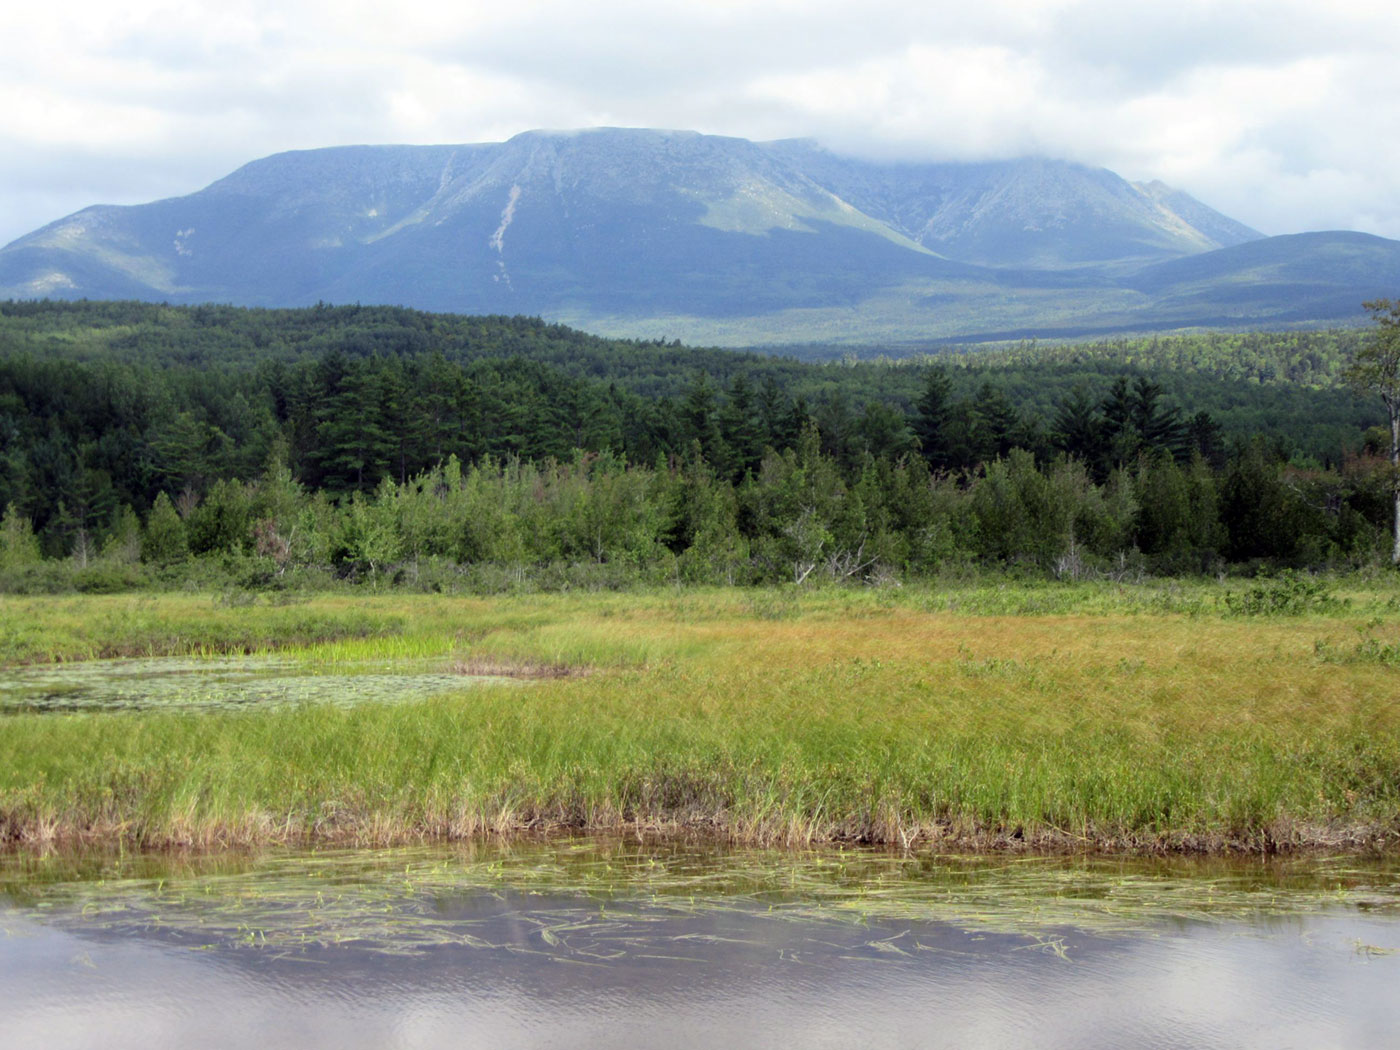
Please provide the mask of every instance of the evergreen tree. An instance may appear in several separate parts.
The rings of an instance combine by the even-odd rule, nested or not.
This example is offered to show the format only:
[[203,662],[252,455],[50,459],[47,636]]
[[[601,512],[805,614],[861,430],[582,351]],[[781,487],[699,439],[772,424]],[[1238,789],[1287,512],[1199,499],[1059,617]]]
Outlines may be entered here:
[[1218,472],[1224,469],[1227,459],[1227,451],[1222,429],[1209,412],[1202,411],[1196,413],[1185,425],[1184,445],[1189,453],[1197,455],[1214,470]]
[[953,465],[950,460],[950,443],[947,431],[950,414],[952,383],[946,369],[941,366],[929,367],[925,374],[923,389],[916,403],[916,412],[913,430],[925,459],[934,470],[947,469]]
[[907,415],[898,409],[879,401],[869,401],[856,424],[855,430],[857,443],[865,456],[893,462],[919,451],[919,443],[910,427]]
[[1297,492],[1283,481],[1281,461],[1260,441],[1256,440],[1244,448],[1231,462],[1220,489],[1220,518],[1226,534],[1225,555],[1234,562],[1269,558],[1289,564],[1298,556],[1307,528],[1303,506]]
[[737,372],[731,382],[726,403],[719,411],[719,424],[724,445],[728,452],[727,475],[736,481],[758,468],[762,456],[763,442],[755,398],[747,377],[743,372]]
[[796,432],[788,433],[788,403],[774,377],[769,375],[764,377],[757,398],[757,408],[759,419],[761,449],[789,447],[796,436]]
[[1177,408],[1161,405],[1162,387],[1144,376],[1139,376],[1134,383],[1132,393],[1132,421],[1141,449],[1166,452],[1181,461],[1188,456],[1184,441],[1186,427]]
[[727,456],[718,422],[716,394],[706,374],[702,372],[697,374],[681,408],[682,433],[686,443],[698,442],[706,461],[715,464],[723,463]]
[[1104,460],[1104,427],[1096,403],[1085,386],[1081,384],[1075,387],[1072,393],[1057,406],[1051,426],[1051,439],[1054,445],[1071,456],[1090,466],[1094,471],[1100,471]]
[[119,565],[132,565],[140,561],[142,544],[140,522],[134,511],[128,505],[122,505],[116,513],[101,547],[100,556],[102,560]]
[[817,413],[818,428],[821,440],[820,447],[823,453],[845,467],[852,467],[858,461],[858,451],[855,439],[856,426],[845,390],[838,386],[830,394]]
[[162,490],[153,504],[141,542],[141,561],[162,566],[185,560],[189,553],[185,526],[167,494]]
[[397,447],[396,434],[386,425],[384,395],[380,388],[377,361],[348,364],[340,375],[335,375],[327,368],[326,373],[330,380],[316,414],[316,448],[314,459],[318,466],[322,483],[335,491],[357,490],[364,491],[374,487],[388,470]]
[[1102,445],[1107,467],[1123,467],[1135,459],[1141,443],[1141,437],[1135,425],[1138,407],[1126,375],[1119,375],[1115,379],[1108,392],[1100,403]]
[[1003,389],[985,382],[979,389],[973,403],[973,409],[979,422],[984,442],[979,450],[983,459],[1006,456],[1012,448],[1023,446],[1025,427],[1018,411]]

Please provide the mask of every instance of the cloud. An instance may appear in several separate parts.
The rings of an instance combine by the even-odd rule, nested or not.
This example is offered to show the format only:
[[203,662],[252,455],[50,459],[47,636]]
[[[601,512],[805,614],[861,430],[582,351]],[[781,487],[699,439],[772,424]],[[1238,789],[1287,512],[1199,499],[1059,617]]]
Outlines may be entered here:
[[1270,233],[1348,225],[1400,238],[1399,147],[1377,132],[1400,119],[1400,79],[1388,47],[1400,31],[1394,6],[1363,0],[1322,8],[1310,0],[1182,0],[1163,6],[1108,0],[986,0],[974,5],[909,5],[903,0],[725,0],[703,4],[670,0],[522,0],[511,4],[362,1],[175,3],[147,0],[115,5],[82,0],[59,9],[32,5],[12,16],[0,80],[0,242],[95,201],[134,202],[196,189],[245,162],[280,150],[352,143],[496,141],[530,128],[600,125],[679,127],[757,138],[814,137],[837,149],[884,156],[971,160],[1039,152],[1109,167],[1131,178],[1161,178]]

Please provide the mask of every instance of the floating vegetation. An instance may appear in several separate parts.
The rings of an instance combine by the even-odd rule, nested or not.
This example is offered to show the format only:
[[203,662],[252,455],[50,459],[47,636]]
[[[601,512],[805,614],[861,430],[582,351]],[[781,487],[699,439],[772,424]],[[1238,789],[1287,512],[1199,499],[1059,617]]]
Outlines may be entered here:
[[[931,923],[1025,938],[1025,946],[1055,952],[1062,931],[1118,936],[1197,922],[1224,923],[1311,914],[1328,907],[1400,915],[1400,865],[1349,858],[1283,862],[1162,861],[1071,858],[921,858],[864,850],[801,852],[720,849],[711,844],[645,843],[592,839],[364,852],[274,853],[260,856],[58,855],[12,854],[0,860],[0,902],[8,901],[13,913],[45,924],[173,939],[188,947],[243,947],[284,952],[339,946],[400,955],[447,946],[536,951],[579,962],[662,948],[648,930],[681,915],[742,911],[777,922],[834,923],[852,926]],[[507,943],[490,938],[503,903],[525,930]],[[877,955],[919,950],[919,938],[899,935],[865,945]],[[491,909],[472,904],[489,898]]]
[[400,660],[345,665],[303,661],[271,656],[102,660],[18,668],[0,677],[0,713],[118,712],[157,709],[188,709],[231,710],[305,704],[355,705],[360,703],[411,700],[460,689],[472,683],[505,681],[502,675],[467,675],[456,669]]

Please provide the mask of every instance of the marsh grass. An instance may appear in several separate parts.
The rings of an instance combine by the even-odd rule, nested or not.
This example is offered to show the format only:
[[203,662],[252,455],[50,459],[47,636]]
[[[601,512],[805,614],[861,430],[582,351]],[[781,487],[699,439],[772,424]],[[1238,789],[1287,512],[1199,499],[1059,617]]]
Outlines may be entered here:
[[[702,831],[735,842],[799,846],[835,842],[881,843],[909,849],[1014,848],[1181,850],[1395,849],[1400,828],[1400,728],[1391,667],[1375,660],[1327,661],[1317,646],[1341,638],[1400,624],[1385,589],[1349,588],[1347,604],[1282,617],[1229,615],[1217,586],[998,585],[943,592],[888,590],[687,591],[469,599],[441,597],[326,597],[289,607],[219,605],[206,597],[25,599],[0,602],[0,659],[9,665],[123,653],[272,652],[327,668],[431,658],[453,667],[535,670],[509,685],[444,691],[417,700],[200,713],[151,710],[117,720],[77,715],[15,715],[0,722],[0,838],[10,842],[119,841],[141,846],[316,842],[376,845],[553,830]],[[1164,612],[1162,595],[1199,608]]]

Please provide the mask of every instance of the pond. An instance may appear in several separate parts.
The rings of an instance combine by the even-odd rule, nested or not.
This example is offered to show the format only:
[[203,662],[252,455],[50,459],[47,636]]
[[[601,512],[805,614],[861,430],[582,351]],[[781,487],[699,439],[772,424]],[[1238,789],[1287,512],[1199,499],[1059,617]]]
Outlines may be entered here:
[[0,868],[0,1046],[121,1047],[632,1047],[1360,1047],[1393,1045],[1400,1011],[1400,868],[1393,862],[1322,859],[1240,863],[1015,857],[954,859],[853,851],[798,853],[724,849],[712,844],[584,839],[369,852],[271,853],[250,857],[6,856]]
[[405,660],[313,663],[275,656],[227,656],[101,660],[29,666],[5,671],[0,677],[0,714],[131,711],[157,709],[241,709],[303,703],[349,704],[417,699],[478,684],[511,680],[503,677],[461,674],[443,666],[441,661]]

